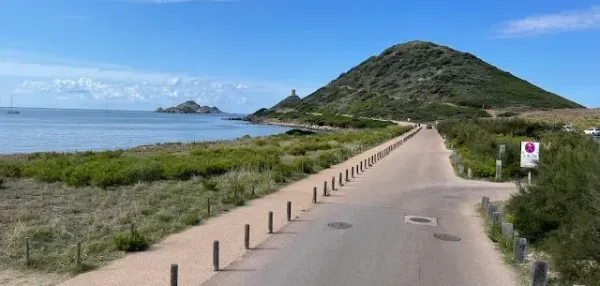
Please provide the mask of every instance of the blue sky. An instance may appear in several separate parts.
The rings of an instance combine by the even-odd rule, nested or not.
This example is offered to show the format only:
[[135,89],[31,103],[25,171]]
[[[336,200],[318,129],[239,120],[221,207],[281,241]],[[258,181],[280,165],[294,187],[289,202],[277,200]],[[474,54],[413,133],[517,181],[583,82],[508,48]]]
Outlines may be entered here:
[[472,53],[497,66],[544,88],[590,107],[600,106],[600,1],[561,0],[531,1],[476,1],[284,0],[0,0],[0,105],[7,106],[11,92],[17,106],[34,107],[89,108],[134,109],[151,110],[158,106],[169,106],[191,99],[232,112],[251,112],[263,106],[269,106],[286,96],[292,87],[302,96],[308,94],[368,57],[377,54],[390,45],[411,40],[427,40]]

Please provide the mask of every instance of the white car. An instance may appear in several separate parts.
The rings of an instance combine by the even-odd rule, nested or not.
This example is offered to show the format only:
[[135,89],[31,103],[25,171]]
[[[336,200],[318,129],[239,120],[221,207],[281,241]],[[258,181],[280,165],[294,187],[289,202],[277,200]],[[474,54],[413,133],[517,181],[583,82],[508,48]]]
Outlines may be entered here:
[[588,135],[592,135],[596,136],[600,135],[600,128],[598,127],[591,127],[589,128],[584,130],[583,132]]

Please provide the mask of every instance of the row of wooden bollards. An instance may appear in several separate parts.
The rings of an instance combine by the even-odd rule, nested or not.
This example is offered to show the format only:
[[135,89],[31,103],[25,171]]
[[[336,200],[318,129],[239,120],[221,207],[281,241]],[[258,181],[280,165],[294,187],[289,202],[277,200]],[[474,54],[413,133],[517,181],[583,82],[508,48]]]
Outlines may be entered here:
[[[337,178],[338,186],[340,187],[344,185],[344,182],[350,182],[351,178],[354,178],[356,174],[363,171],[388,155],[395,149],[400,146],[410,138],[414,136],[422,128],[419,128],[400,140],[394,143],[382,150],[373,154],[360,162],[359,164],[350,168],[345,170],[345,180],[342,176],[344,173],[340,172]],[[219,241],[215,240],[213,243],[213,271],[221,271],[219,263],[220,259],[220,248]],[[178,282],[178,264],[171,264],[170,281],[170,286],[177,286]],[[323,196],[330,196],[330,190],[337,190],[336,185],[336,176],[333,176],[331,182],[331,189],[328,189],[328,181],[324,181],[323,188]],[[245,249],[250,250],[250,225],[246,224],[244,227],[244,243]],[[269,234],[273,234],[273,219],[274,213],[269,210],[268,215],[267,229]],[[292,207],[292,202],[288,200],[286,212],[287,221],[291,221]],[[314,187],[312,194],[312,202],[316,204],[317,202],[317,187]]]
[[[502,212],[499,211],[496,205],[490,203],[489,197],[482,197],[481,205],[485,213],[486,218],[492,220],[492,229],[498,225],[501,225],[501,233],[503,238],[513,242],[513,261],[516,263],[523,263],[526,255],[527,239],[523,237],[519,237],[517,232],[515,232],[513,224],[503,222]],[[532,286],[543,286],[547,284],[548,268],[548,262],[544,260],[536,260],[533,265],[532,272]]]

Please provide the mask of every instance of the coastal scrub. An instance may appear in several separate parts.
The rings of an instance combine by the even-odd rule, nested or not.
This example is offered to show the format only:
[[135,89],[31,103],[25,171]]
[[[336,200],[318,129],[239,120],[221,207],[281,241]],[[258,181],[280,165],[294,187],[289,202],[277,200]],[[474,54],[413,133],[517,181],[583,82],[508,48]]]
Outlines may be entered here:
[[[267,195],[290,183],[339,163],[360,152],[364,148],[369,147],[409,131],[408,127],[392,126],[385,128],[356,131],[291,135],[285,134],[252,138],[246,136],[236,140],[188,144],[176,143],[160,144],[115,151],[72,153],[37,153],[0,160],[0,177],[5,176],[5,189],[0,190],[0,270],[28,268],[37,271],[64,273],[73,271],[76,242],[82,242],[82,257],[87,270],[124,255],[126,251],[141,250],[169,235],[199,224],[208,217],[236,207],[254,198]],[[30,265],[24,266],[25,237],[29,238],[31,254]],[[131,224],[135,224],[135,234],[131,234]]]

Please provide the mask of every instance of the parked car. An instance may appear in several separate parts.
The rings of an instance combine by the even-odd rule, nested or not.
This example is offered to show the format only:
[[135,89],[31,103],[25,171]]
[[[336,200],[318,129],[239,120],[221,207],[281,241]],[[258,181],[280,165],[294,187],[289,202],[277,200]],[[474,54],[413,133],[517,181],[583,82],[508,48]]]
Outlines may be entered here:
[[588,135],[599,136],[600,134],[600,128],[598,127],[591,127],[589,128],[584,130],[583,132]]
[[426,129],[432,129],[432,125],[428,124],[426,127]]

